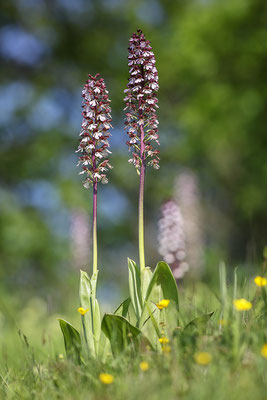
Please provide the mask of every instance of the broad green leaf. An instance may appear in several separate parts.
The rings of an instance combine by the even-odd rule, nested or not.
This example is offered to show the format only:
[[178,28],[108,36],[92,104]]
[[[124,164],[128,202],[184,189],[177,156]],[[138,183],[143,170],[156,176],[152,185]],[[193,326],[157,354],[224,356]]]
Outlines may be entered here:
[[122,302],[116,310],[115,309],[114,315],[117,315],[122,316],[126,318],[130,324],[136,326],[137,322],[137,319],[135,311],[131,302],[131,300],[132,299],[128,298],[126,300]]
[[138,321],[140,320],[142,309],[141,285],[140,271],[135,262],[133,261],[128,258],[129,280],[129,289],[131,301],[132,304]]
[[67,357],[80,364],[81,362],[81,340],[79,332],[68,322],[60,318],[58,319],[60,326],[64,339],[64,341]]
[[179,305],[178,294],[178,290],[177,285],[170,268],[165,262],[159,262],[156,267],[149,284],[146,294],[146,300],[150,299],[152,292],[152,290],[159,289],[163,297],[155,299],[157,302],[163,299],[162,298],[166,299],[173,300],[176,304],[178,309]]
[[110,342],[111,347],[114,357],[118,356],[119,354],[131,346],[132,346],[135,350],[139,342],[137,337],[142,333],[139,329],[130,324],[124,317],[116,315],[109,314],[105,314],[102,321],[102,327],[101,325],[102,330]]
[[128,298],[122,302],[115,311],[114,314],[115,315],[117,315],[122,316],[126,318],[128,313],[129,307],[132,299]]
[[[145,304],[140,322],[140,327],[149,340],[155,348],[160,348],[158,331],[156,327],[164,326],[164,334],[168,337],[172,335],[172,331],[178,326],[178,291],[176,283],[169,266],[163,262],[159,262],[152,276],[146,292],[145,300]],[[166,309],[160,310],[155,305],[163,299],[170,299],[170,304]],[[146,305],[150,308],[148,309]]]
[[[149,315],[149,319],[150,318],[156,333],[159,339],[160,338],[162,337],[159,327],[149,306],[147,302],[146,305],[146,307]],[[145,324],[145,323],[149,320],[145,321],[144,326]]]
[[105,334],[101,331],[100,339],[99,344],[98,355],[98,359],[103,363],[105,363],[108,357],[112,356],[111,348],[109,339],[107,338]]
[[141,292],[142,300],[143,304],[144,304],[147,291],[149,284],[151,280],[153,274],[150,268],[149,267],[145,267],[141,272]]
[[97,356],[101,330],[101,323],[99,307],[98,303],[96,299],[96,287],[98,271],[93,275],[91,280],[85,271],[81,271],[80,280],[80,288],[79,292],[80,298],[80,304],[84,309],[89,310],[82,318],[82,322],[85,340],[88,348],[88,350],[91,356],[95,357]]
[[184,334],[189,335],[199,335],[204,334],[207,328],[207,324],[210,319],[214,313],[215,312],[209,312],[209,313],[201,315],[202,316],[197,317],[188,323],[183,330],[183,336]]

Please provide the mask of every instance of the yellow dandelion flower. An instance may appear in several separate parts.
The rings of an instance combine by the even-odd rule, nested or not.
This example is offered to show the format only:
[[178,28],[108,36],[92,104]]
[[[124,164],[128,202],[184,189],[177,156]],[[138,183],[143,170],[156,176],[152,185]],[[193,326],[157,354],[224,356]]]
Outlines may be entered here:
[[168,344],[169,343],[169,339],[164,336],[160,338],[159,337],[159,342],[164,345],[164,344]]
[[167,345],[163,345],[162,347],[162,351],[167,354],[168,353],[172,352],[171,351],[171,346]]
[[267,344],[264,344],[261,349],[261,355],[266,358],[267,358]]
[[101,373],[99,376],[99,380],[104,384],[108,385],[113,383],[114,381],[114,379],[113,375],[106,373]]
[[85,315],[89,310],[90,309],[84,309],[83,307],[79,307],[77,310],[81,315]]
[[254,281],[255,283],[258,287],[262,287],[267,285],[267,279],[263,277],[259,276],[255,277]]
[[156,305],[159,310],[162,310],[163,308],[167,308],[170,302],[170,300],[168,299],[164,299],[162,300],[158,303]]
[[149,365],[148,362],[144,361],[142,361],[139,365],[140,369],[143,371],[147,371],[149,369]]
[[241,299],[235,299],[234,302],[234,306],[237,311],[243,311],[250,310],[252,307],[252,303],[243,298],[239,298]]
[[210,353],[206,352],[198,352],[200,353],[196,353],[194,357],[197,364],[202,365],[207,365],[211,362],[212,358]]

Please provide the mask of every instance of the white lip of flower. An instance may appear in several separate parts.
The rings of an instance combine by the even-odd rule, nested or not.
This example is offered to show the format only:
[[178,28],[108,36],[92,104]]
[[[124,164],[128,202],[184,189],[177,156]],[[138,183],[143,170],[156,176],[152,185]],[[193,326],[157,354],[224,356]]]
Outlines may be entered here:
[[84,137],[86,138],[82,138],[81,142],[86,143],[91,139],[88,137]]
[[101,92],[99,88],[95,88],[94,91],[94,93],[99,94]]
[[93,175],[95,179],[101,179],[101,175],[97,173],[94,173]]
[[93,100],[89,102],[90,106],[95,107],[97,103],[96,100]]
[[93,132],[93,137],[98,140],[102,135],[102,132],[95,132],[94,134]]
[[88,124],[88,129],[91,130],[96,129],[97,125],[95,124],[90,124],[89,126]]
[[141,78],[137,78],[136,80],[135,78],[135,83],[139,83],[143,81],[143,79]]
[[103,153],[101,152],[96,152],[95,155],[96,157],[101,159],[102,157],[103,159]]
[[131,144],[135,144],[137,141],[137,139],[136,138],[132,138],[130,141]]
[[89,118],[93,118],[94,116],[94,112],[93,111],[89,111],[88,113],[87,111],[87,117]]
[[90,161],[86,160],[81,163],[86,166],[89,165],[90,165]]
[[[81,175],[87,172],[84,170],[78,173],[80,174],[77,175]],[[78,164],[77,163],[77,165],[78,165]]]
[[105,122],[104,124],[103,122],[103,127],[106,129],[110,129],[111,125],[110,124]]
[[97,116],[97,119],[101,121],[102,122],[106,121],[106,119],[107,119],[105,115],[101,114]]
[[95,145],[93,144],[89,144],[86,148],[87,150],[92,149],[96,148],[95,147]]
[[158,84],[154,83],[149,83],[149,87],[153,90],[159,89],[157,88],[159,87]]

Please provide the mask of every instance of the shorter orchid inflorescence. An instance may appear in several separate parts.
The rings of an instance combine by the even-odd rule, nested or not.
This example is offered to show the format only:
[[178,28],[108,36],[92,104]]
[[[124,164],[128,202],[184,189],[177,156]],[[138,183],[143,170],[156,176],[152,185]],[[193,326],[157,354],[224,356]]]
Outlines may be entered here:
[[88,188],[95,183],[101,182],[103,183],[107,183],[106,171],[111,168],[108,157],[111,152],[108,150],[109,146],[108,140],[110,136],[111,120],[111,109],[109,105],[110,102],[104,79],[99,77],[99,74],[93,76],[89,74],[89,79],[87,80],[82,92],[83,102],[82,109],[83,107],[82,116],[83,116],[82,127],[80,134],[80,143],[77,152],[81,153],[79,160],[78,165],[82,164],[83,169],[79,174],[85,174],[86,178],[83,182],[84,187]]
[[162,216],[159,222],[159,232],[158,236],[159,248],[159,252],[165,262],[167,262],[171,267],[173,274],[176,279],[180,279],[184,277],[185,273],[188,271],[189,267],[188,263],[185,261],[186,257],[185,239],[184,226],[184,220],[179,207],[174,201],[170,200],[163,205],[161,210]]
[[151,142],[154,141],[159,145],[158,136],[158,122],[156,114],[156,109],[158,106],[157,92],[159,88],[158,81],[158,73],[155,64],[155,57],[149,42],[145,37],[141,30],[137,30],[137,33],[133,33],[129,42],[129,48],[128,63],[130,75],[126,91],[126,96],[124,100],[126,104],[126,118],[125,122],[126,128],[129,138],[127,144],[133,156],[129,162],[134,164],[139,173],[141,166],[147,163],[157,169],[159,168],[159,151],[153,148]]

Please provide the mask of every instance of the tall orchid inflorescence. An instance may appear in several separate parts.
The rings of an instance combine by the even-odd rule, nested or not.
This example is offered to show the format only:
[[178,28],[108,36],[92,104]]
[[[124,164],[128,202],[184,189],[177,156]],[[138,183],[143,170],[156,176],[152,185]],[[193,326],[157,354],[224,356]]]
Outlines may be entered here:
[[126,105],[125,109],[126,113],[125,125],[127,133],[129,137],[127,144],[132,152],[132,157],[128,162],[133,163],[140,177],[139,196],[139,251],[140,267],[142,271],[145,267],[144,242],[144,214],[143,210],[144,194],[144,182],[146,165],[150,165],[157,169],[159,168],[159,150],[152,147],[152,142],[156,142],[159,146],[158,135],[158,122],[156,112],[158,105],[157,92],[159,88],[158,81],[158,73],[155,64],[155,57],[149,42],[145,37],[141,30],[137,30],[137,33],[133,33],[130,39],[129,44],[128,64],[130,75],[128,82],[127,88],[124,92],[126,93],[125,101]]
[[111,124],[111,109],[109,105],[110,102],[104,79],[99,77],[99,74],[93,76],[89,74],[89,79],[87,80],[82,92],[83,102],[82,107],[83,109],[82,114],[83,118],[80,136],[80,143],[77,152],[81,152],[78,164],[82,164],[83,169],[79,174],[86,174],[86,178],[82,184],[87,188],[93,185],[93,272],[97,273],[97,187],[99,182],[107,183],[106,171],[111,168],[108,157],[111,152],[108,150]]
[[127,87],[124,92],[126,93],[125,102],[126,118],[125,122],[126,128],[129,138],[127,144],[133,156],[128,162],[133,163],[138,171],[147,163],[157,169],[159,168],[159,150],[153,149],[152,144],[153,141],[159,145],[158,136],[158,122],[156,112],[158,105],[157,92],[159,88],[158,81],[158,73],[155,64],[155,57],[149,42],[140,29],[137,33],[133,33],[129,43],[129,48],[128,63],[130,75],[129,81]]
[[85,174],[86,178],[83,183],[86,188],[98,182],[107,183],[106,171],[112,167],[109,163],[108,157],[111,152],[108,150],[109,146],[108,140],[110,136],[111,120],[111,109],[109,105],[110,102],[104,79],[99,77],[99,74],[93,76],[89,74],[89,79],[87,80],[82,92],[83,102],[82,109],[83,107],[82,116],[83,116],[82,127],[80,134],[80,143],[77,152],[81,153],[78,164],[82,164],[82,170],[79,174]]

